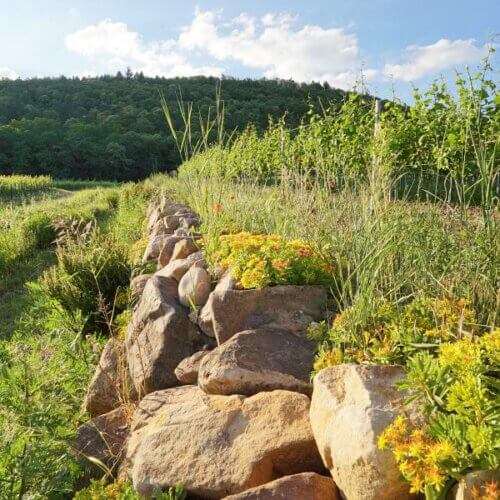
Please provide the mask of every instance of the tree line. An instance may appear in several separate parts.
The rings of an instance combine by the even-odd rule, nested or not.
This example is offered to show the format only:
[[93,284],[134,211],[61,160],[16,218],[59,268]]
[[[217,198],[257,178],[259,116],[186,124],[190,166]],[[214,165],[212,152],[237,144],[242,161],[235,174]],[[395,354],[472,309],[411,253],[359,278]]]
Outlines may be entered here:
[[135,180],[143,178],[154,172],[162,172],[174,169],[180,161],[176,147],[167,129],[159,97],[163,95],[174,113],[173,119],[180,126],[181,118],[176,102],[181,95],[184,102],[192,102],[203,116],[214,107],[217,87],[220,83],[226,112],[226,130],[242,130],[252,123],[259,132],[266,129],[270,119],[283,118],[289,128],[297,127],[311,107],[319,109],[323,103],[340,101],[345,94],[325,83],[299,84],[292,81],[260,79],[261,80],[203,77],[179,78],[150,78],[127,71],[126,75],[106,76],[95,78],[39,78],[24,80],[0,80],[0,174],[50,175],[56,178],[111,180]]

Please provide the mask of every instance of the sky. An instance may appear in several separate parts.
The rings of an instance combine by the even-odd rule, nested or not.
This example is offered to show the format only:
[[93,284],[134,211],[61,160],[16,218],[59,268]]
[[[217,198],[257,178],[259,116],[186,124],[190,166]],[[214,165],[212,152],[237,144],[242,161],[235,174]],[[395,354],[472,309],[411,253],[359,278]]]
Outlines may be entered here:
[[452,79],[455,69],[477,66],[487,53],[488,45],[497,44],[500,31],[500,0],[266,0],[241,1],[227,0],[37,0],[0,0],[0,78],[27,78],[37,76],[91,76],[124,72],[127,67],[151,76],[225,75],[239,77],[293,79],[297,81],[326,81],[335,87],[350,89],[362,80],[371,92],[388,98],[394,93],[403,98],[409,97],[412,86],[424,87],[435,78]]

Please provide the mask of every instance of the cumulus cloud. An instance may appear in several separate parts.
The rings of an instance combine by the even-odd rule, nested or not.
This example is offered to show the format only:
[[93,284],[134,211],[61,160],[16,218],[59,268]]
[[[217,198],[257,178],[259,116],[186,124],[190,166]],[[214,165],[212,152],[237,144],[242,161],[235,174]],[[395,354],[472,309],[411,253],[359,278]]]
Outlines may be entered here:
[[11,79],[13,80],[19,78],[19,76],[15,71],[10,68],[6,67],[0,67],[0,79]]
[[71,51],[86,57],[98,64],[105,60],[105,70],[110,71],[122,70],[128,65],[135,71],[141,71],[148,75],[171,76],[220,75],[222,70],[218,67],[212,66],[193,66],[178,49],[175,40],[158,41],[146,43],[138,33],[129,29],[125,23],[104,20],[96,24],[89,26],[67,36],[66,40],[66,47]]
[[[356,35],[341,28],[324,28],[314,25],[296,27],[297,19],[289,14],[277,14],[269,13],[260,18],[242,14],[228,23],[223,22],[220,15],[214,12],[197,10],[191,24],[183,29],[178,41],[180,47],[187,50],[196,50],[207,53],[218,61],[232,60],[247,67],[261,70],[266,77],[286,79],[290,78],[300,81],[327,81],[335,86],[350,87],[357,77],[361,66],[358,42]],[[365,74],[365,78],[372,78],[377,71],[370,69]]]
[[[220,76],[226,68],[220,66],[232,62],[253,70],[257,70],[264,76],[272,78],[294,79],[298,81],[326,81],[335,86],[349,89],[357,79],[361,65],[360,52],[356,35],[341,28],[324,28],[314,25],[297,26],[297,19],[289,14],[279,14],[269,13],[259,18],[244,13],[226,22],[220,12],[204,11],[197,9],[191,23],[183,28],[177,38],[146,43],[139,33],[132,30],[124,23],[105,20],[66,36],[66,48],[85,57],[98,65],[105,61],[105,71],[114,71],[129,66],[135,71],[143,71],[146,75],[187,76],[198,74]],[[377,71],[370,69],[365,72],[365,79],[372,79]],[[193,58],[209,61],[204,65],[197,65],[192,62]]]
[[465,64],[476,62],[486,55],[487,51],[487,46],[478,46],[473,39],[457,40],[441,39],[433,44],[425,46],[412,45],[405,49],[405,62],[398,64],[386,64],[383,71],[384,75],[392,77],[395,79],[409,82],[430,75]]

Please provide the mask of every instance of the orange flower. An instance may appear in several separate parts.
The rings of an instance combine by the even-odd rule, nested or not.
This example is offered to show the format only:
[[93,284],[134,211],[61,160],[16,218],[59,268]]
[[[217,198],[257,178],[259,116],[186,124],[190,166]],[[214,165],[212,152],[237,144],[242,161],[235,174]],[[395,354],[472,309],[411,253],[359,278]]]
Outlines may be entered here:
[[214,203],[212,206],[212,209],[213,213],[218,214],[222,212],[223,211],[223,207],[222,204],[218,203]]

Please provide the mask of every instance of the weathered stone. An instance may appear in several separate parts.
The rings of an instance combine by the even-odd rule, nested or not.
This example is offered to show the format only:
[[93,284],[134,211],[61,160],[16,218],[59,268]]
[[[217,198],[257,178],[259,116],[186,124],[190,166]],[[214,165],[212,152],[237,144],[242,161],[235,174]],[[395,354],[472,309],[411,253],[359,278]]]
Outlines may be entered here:
[[148,244],[143,255],[142,261],[145,263],[151,261],[157,260],[165,243],[173,236],[165,234],[160,234],[160,235],[153,237],[149,239]]
[[402,479],[391,452],[378,449],[377,442],[379,434],[402,412],[405,394],[396,388],[395,384],[402,379],[404,372],[401,367],[384,365],[384,366],[344,364],[322,370],[315,376],[310,415],[311,424],[320,453],[343,497],[352,500],[404,499],[411,498],[408,484]]
[[198,324],[203,332],[211,337],[215,337],[212,318],[213,301],[218,299],[219,296],[228,290],[233,290],[236,286],[236,280],[231,276],[229,272],[225,272],[217,284],[213,292],[209,296],[205,305],[200,311],[198,318]]
[[209,352],[208,350],[203,350],[195,353],[191,356],[181,361],[175,370],[175,374],[180,383],[187,385],[193,384],[197,384],[199,367],[202,360]]
[[179,216],[179,226],[186,229],[195,228],[199,227],[201,223],[200,219],[199,218],[196,214],[186,214]]
[[145,286],[147,282],[152,275],[150,274],[143,274],[134,277],[131,281],[130,284],[131,297],[132,301],[137,301],[142,295]]
[[330,477],[325,477],[313,472],[305,472],[284,477],[265,484],[234,495],[227,496],[224,500],[341,500],[334,482]]
[[212,394],[236,394],[251,395],[263,391],[269,391],[281,389],[299,392],[310,395],[312,391],[312,386],[309,382],[310,374],[312,369],[315,350],[312,342],[305,338],[285,331],[266,329],[243,331],[235,335],[205,356],[200,365],[198,381],[199,386],[206,392]]
[[[326,292],[323,287],[315,286],[297,286],[285,285],[253,290],[214,290],[201,315],[200,321],[203,325],[202,329],[208,334],[212,330],[220,345],[235,334],[245,330],[267,327],[285,330],[296,333],[304,333],[311,322],[322,320],[324,316],[326,304]],[[207,327],[207,321],[211,321],[211,328]]]
[[219,498],[263,484],[281,476],[309,471],[323,471],[321,461],[316,448],[308,420],[309,400],[306,395],[285,391],[264,392],[248,398],[240,396],[219,396],[207,395],[196,386],[185,386],[149,394],[141,401],[133,419],[132,430],[127,449],[127,462],[134,487],[140,494],[149,495],[154,489],[182,483],[189,493],[206,498]]
[[83,404],[83,408],[93,417],[107,413],[121,405],[124,401],[128,399],[129,388],[127,387],[128,375],[124,343],[112,337],[107,343],[102,353],[96,370],[88,388]]
[[108,413],[99,416],[91,420],[78,428],[74,446],[74,451],[77,456],[85,467],[85,480],[103,476],[105,471],[95,463],[95,459],[102,463],[111,471],[116,470],[124,456],[126,441],[129,430],[130,409],[126,406],[122,406]]
[[[478,471],[470,473],[463,477],[452,489],[447,497],[451,500],[463,500],[492,499],[500,497],[500,471],[496,470],[494,471]],[[492,493],[487,495],[489,489],[491,489]]]
[[194,265],[184,274],[179,282],[178,292],[180,302],[187,307],[196,306],[201,306],[205,304],[211,291],[211,279],[209,274],[204,268]]
[[200,251],[198,247],[191,238],[186,238],[177,242],[174,247],[170,260],[183,259],[187,257],[191,254]]
[[180,361],[194,353],[199,335],[194,326],[189,320],[186,311],[177,303],[177,282],[172,279],[154,275],[147,283],[140,301],[135,309],[128,329],[126,342],[128,366],[133,383],[140,396],[156,390],[174,386],[178,384],[174,371]]
[[201,267],[205,267],[203,256],[201,252],[196,252],[183,259],[179,259],[170,261],[169,264],[157,271],[155,275],[175,279],[178,283],[186,272],[194,265]]
[[181,236],[175,235],[173,234],[163,239],[162,245],[157,256],[158,260],[158,265],[160,268],[166,266],[170,262],[172,254],[176,244],[184,238]]

